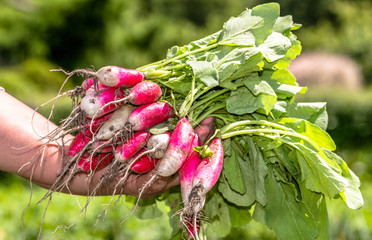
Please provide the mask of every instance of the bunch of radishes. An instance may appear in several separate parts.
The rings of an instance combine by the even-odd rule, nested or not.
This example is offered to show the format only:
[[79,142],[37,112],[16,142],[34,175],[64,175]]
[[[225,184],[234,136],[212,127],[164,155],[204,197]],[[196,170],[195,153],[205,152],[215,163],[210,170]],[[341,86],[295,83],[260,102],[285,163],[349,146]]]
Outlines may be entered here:
[[[81,100],[61,126],[65,132],[78,132],[68,148],[69,159],[63,171],[49,192],[50,194],[66,186],[71,178],[78,172],[93,172],[98,169],[111,164],[104,176],[121,176],[117,181],[124,183],[129,174],[142,174],[148,172],[158,166],[156,174],[142,187],[138,197],[139,201],[143,192],[158,176],[167,177],[179,172],[181,189],[184,206],[181,219],[187,228],[190,236],[196,237],[199,224],[199,214],[203,207],[206,193],[211,189],[218,179],[222,169],[223,155],[222,143],[220,138],[211,139],[209,149],[206,143],[202,149],[198,136],[186,116],[176,116],[176,109],[165,101],[159,101],[163,94],[159,85],[154,82],[145,80],[145,76],[140,71],[113,66],[108,66],[100,69],[96,72],[89,71],[89,76],[78,89],[81,94]],[[162,132],[151,134],[150,129],[159,124],[169,121],[168,125],[172,125],[171,118],[175,124]],[[60,181],[69,173],[68,177],[62,185]],[[100,186],[95,186],[96,191]]]

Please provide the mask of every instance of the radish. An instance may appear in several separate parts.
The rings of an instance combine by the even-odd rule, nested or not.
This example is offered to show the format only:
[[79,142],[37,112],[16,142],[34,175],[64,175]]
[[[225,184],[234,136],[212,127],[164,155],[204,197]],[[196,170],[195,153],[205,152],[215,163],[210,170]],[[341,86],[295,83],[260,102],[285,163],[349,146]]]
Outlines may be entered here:
[[86,154],[79,159],[78,164],[79,169],[85,172],[92,171],[103,167],[107,165],[113,161],[114,155],[111,153],[107,153],[109,154],[99,154],[92,156],[89,155],[91,154]]
[[[214,138],[211,143],[208,147],[209,151],[213,152],[211,156],[204,157],[195,170],[192,182],[192,188],[185,205],[183,209],[180,214],[180,220],[183,225],[188,229],[189,235],[191,231],[192,238],[196,237],[198,240],[198,233],[200,225],[200,214],[204,206],[207,192],[210,191],[217,181],[220,175],[222,169],[224,153],[223,151],[222,142],[220,138]],[[182,198],[184,195],[182,192]]]
[[171,134],[171,133],[172,132],[168,131],[162,134],[152,135],[149,139],[147,143],[148,155],[153,158],[157,159],[161,159],[163,157],[166,150],[167,149]]
[[150,136],[151,135],[149,131],[139,131],[134,133],[133,137],[123,144],[118,146],[115,151],[115,160],[120,162],[124,162],[129,160],[130,159],[140,150],[147,144],[147,141]]
[[124,90],[120,88],[107,88],[103,89],[98,93],[91,87],[86,93],[86,95],[82,98],[81,103],[81,108],[88,118],[95,118],[111,112],[115,110],[122,105],[122,103],[110,104],[112,102],[116,100],[124,97]]
[[196,171],[193,180],[193,189],[198,189],[199,194],[204,195],[214,186],[218,179],[222,169],[223,163],[224,152],[223,151],[222,142],[220,138],[215,138],[209,146],[209,150],[213,151],[212,156],[203,158]]
[[144,81],[139,83],[133,87],[128,95],[124,99],[134,105],[142,105],[154,102],[158,100],[161,96],[162,95],[162,91],[159,85],[153,82],[149,81]]
[[192,186],[194,174],[197,168],[201,161],[200,154],[193,148],[200,146],[200,143],[199,138],[197,134],[195,134],[191,147],[190,153],[189,154],[181,168],[179,170],[180,183],[182,199],[184,206],[187,206],[189,202],[188,203],[190,193],[192,189]]
[[182,117],[178,122],[173,132],[169,141],[168,147],[162,159],[159,164],[158,173],[161,176],[165,177],[170,176],[177,172],[181,167],[186,159],[190,151],[194,135],[192,126],[186,117]]
[[85,136],[92,138],[94,133],[95,135],[97,131],[109,118],[110,118],[113,113],[112,112],[107,114],[93,120],[93,123],[91,118],[86,118],[87,123],[84,126],[83,131]]
[[132,69],[128,69],[115,66],[106,66],[101,68],[96,72],[95,76],[97,77],[98,81],[107,86],[116,87],[130,88],[143,81],[144,77],[144,75],[140,72],[136,70]]
[[223,152],[222,142],[220,138],[215,138],[209,146],[209,150],[213,152],[212,156],[205,157],[198,166],[195,172],[192,185],[193,187],[191,192],[189,196],[189,204],[185,210],[187,215],[192,215],[196,217],[203,207],[205,202],[205,197],[208,191],[210,191],[217,181],[220,175],[222,168],[223,164],[224,150]]
[[159,160],[157,159],[150,158],[148,154],[141,154],[146,151],[144,150],[140,152],[136,155],[142,155],[137,160],[135,155],[134,158],[136,159],[131,165],[129,169],[136,173],[140,173],[140,174],[148,172],[155,168],[156,164]]
[[[147,150],[143,149],[133,157],[126,167],[124,169],[125,173],[121,180],[124,182],[128,176],[130,170],[134,171],[138,173],[140,172],[144,173],[145,170],[154,167],[160,158],[162,158],[167,147],[171,135],[170,131],[161,134],[153,135],[148,139],[147,144]],[[123,153],[117,150],[116,155],[116,159],[122,158]],[[128,161],[128,159],[124,159],[126,160],[121,161]],[[134,170],[132,169],[134,165]],[[135,134],[137,133],[139,132],[135,132]]]
[[124,128],[127,121],[131,112],[134,110],[134,107],[128,104],[122,106],[114,112],[112,114],[108,120],[102,125],[98,132],[96,136],[97,139],[109,139],[113,137],[116,132]]
[[175,115],[174,109],[168,103],[162,102],[154,102],[156,103],[151,103],[144,105],[138,107],[132,111],[129,117],[128,122],[132,128],[133,131],[137,131],[144,130],[167,120]]
[[69,147],[68,154],[70,156],[74,156],[80,152],[90,141],[91,140],[89,137],[85,136],[83,132],[79,132],[76,136],[71,143]]

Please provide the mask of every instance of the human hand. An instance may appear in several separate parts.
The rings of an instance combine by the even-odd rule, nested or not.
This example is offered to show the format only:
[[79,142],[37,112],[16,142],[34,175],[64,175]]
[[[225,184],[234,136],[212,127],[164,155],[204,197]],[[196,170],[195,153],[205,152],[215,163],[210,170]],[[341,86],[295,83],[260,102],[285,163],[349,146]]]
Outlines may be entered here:
[[[170,188],[179,184],[179,178],[177,173],[176,175],[168,177],[158,177],[149,187],[145,189],[144,193],[141,195],[144,197],[149,197],[157,195],[167,191]],[[145,174],[139,175],[131,174],[128,178],[124,187],[124,192],[129,195],[138,196],[139,193],[142,186],[148,182],[151,178],[153,176],[157,173],[157,167],[149,172]],[[199,137],[201,144],[203,144],[213,135],[215,130],[214,123],[214,117],[208,117],[201,122],[197,127],[194,128],[195,132]]]

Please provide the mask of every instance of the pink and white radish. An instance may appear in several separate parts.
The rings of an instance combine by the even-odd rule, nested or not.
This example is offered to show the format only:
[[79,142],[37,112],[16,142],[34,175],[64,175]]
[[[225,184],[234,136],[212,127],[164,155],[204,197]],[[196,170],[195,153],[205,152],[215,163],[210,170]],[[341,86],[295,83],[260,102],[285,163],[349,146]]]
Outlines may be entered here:
[[192,143],[190,152],[184,163],[177,173],[179,173],[180,181],[181,193],[182,199],[184,206],[187,206],[189,202],[189,196],[191,192],[193,185],[193,180],[195,172],[197,168],[201,161],[200,155],[199,152],[194,149],[194,147],[196,147],[200,146],[199,136],[196,133],[195,135]]
[[161,159],[163,157],[168,145],[172,132],[168,131],[166,133],[160,134],[152,135],[149,139],[147,143],[148,155],[153,158],[157,159]]
[[130,170],[136,173],[143,174],[141,173],[146,173],[154,169],[156,165],[156,163],[160,160],[158,159],[151,158],[148,154],[141,154],[146,150],[144,150],[140,152],[136,155],[141,155],[141,156],[137,158],[138,157],[134,156],[134,159],[136,159],[132,164],[131,162]]
[[[223,151],[222,142],[220,138],[214,138],[211,143],[208,147],[212,154],[211,156],[208,156],[202,159],[193,174],[192,181],[192,187],[191,191],[187,197],[187,193],[184,194],[182,188],[181,189],[183,199],[187,199],[184,202],[184,207],[180,213],[180,221],[182,225],[184,225],[188,232],[190,237],[198,239],[198,237],[200,226],[200,215],[205,203],[207,191],[208,193],[216,183],[220,175],[222,169],[224,153]],[[182,172],[180,175],[180,181],[182,185],[181,176],[184,178]],[[187,188],[186,191],[190,191]],[[194,164],[192,167],[195,168]]]
[[112,138],[115,134],[115,133],[124,128],[126,123],[128,120],[129,116],[134,109],[135,108],[131,105],[127,104],[122,106],[113,112],[111,116],[100,128],[98,132],[95,136],[96,139],[108,139]]
[[124,90],[120,88],[107,88],[103,89],[98,93],[91,87],[86,93],[86,95],[82,98],[80,107],[86,115],[87,117],[92,118],[96,118],[100,116],[104,115],[115,110],[120,107],[124,103],[115,103],[109,104],[112,102],[125,96]]
[[83,128],[84,135],[91,138],[93,137],[93,134],[97,134],[97,130],[110,118],[113,113],[112,112],[95,119],[93,120],[93,122],[91,118],[86,118],[86,123]]
[[200,195],[206,195],[207,192],[210,191],[217,181],[220,175],[222,168],[223,164],[224,150],[223,152],[222,142],[220,138],[216,138],[212,140],[209,146],[209,150],[213,152],[212,156],[203,158],[196,171],[194,175],[193,182],[193,190],[197,190]]
[[128,69],[120,67],[114,66],[107,66],[100,68],[95,74],[99,82],[100,82],[104,85],[113,87],[117,87],[130,88],[143,81],[144,77],[144,75],[140,72],[136,70],[132,69]]
[[133,110],[130,115],[128,121],[133,131],[138,131],[147,129],[167,120],[170,118],[175,116],[174,108],[167,103],[163,102],[156,102],[140,106]]
[[72,141],[69,146],[68,155],[70,156],[74,156],[81,152],[86,145],[92,140],[83,133],[84,132],[79,132]]
[[143,81],[134,86],[129,93],[123,100],[127,101],[134,105],[142,105],[155,102],[156,101],[161,97],[162,93],[162,91],[159,85],[153,82],[149,81]]
[[139,131],[134,133],[132,138],[131,138],[126,142],[121,145],[118,146],[115,151],[115,160],[119,162],[125,162],[129,160],[147,144],[147,141],[151,135],[149,131]]
[[193,129],[190,123],[186,117],[182,117],[178,122],[173,132],[169,141],[168,147],[162,159],[159,164],[158,172],[159,176],[167,177],[172,175],[178,171],[181,167],[185,161],[190,151],[192,142],[194,137]]

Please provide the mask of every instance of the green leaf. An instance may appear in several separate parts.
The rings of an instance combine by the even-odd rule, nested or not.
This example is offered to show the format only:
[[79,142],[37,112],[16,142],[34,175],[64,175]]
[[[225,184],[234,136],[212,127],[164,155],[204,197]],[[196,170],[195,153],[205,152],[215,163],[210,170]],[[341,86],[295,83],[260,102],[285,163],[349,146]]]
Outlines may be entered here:
[[210,194],[208,195],[212,197],[206,203],[205,207],[204,208],[209,220],[207,231],[210,234],[216,235],[220,237],[224,237],[228,235],[230,233],[231,229],[231,224],[229,210],[228,206],[221,196],[216,192],[213,193],[215,194]]
[[246,138],[248,140],[249,146],[249,158],[252,164],[252,165],[254,172],[254,185],[255,191],[254,189],[256,201],[262,205],[263,206],[265,206],[267,201],[267,197],[264,184],[265,179],[267,175],[267,167],[265,162],[263,156],[262,152],[258,149],[258,147],[250,136]]
[[271,68],[273,69],[277,68],[278,69],[284,69],[288,68],[291,61],[292,60],[301,53],[302,47],[300,41],[296,40],[291,40],[292,44],[292,45],[288,50],[284,57],[272,63],[275,63],[271,66],[270,64],[267,64],[267,68]]
[[224,157],[223,173],[231,189],[239,193],[239,194],[243,194],[247,191],[245,184],[244,179],[239,162],[238,158],[238,154],[237,154],[235,149],[233,147],[230,156],[226,155]]
[[340,167],[342,171],[342,176],[346,179],[348,183],[345,188],[344,191],[340,193],[340,195],[344,201],[345,201],[349,208],[353,209],[357,209],[361,208],[364,204],[364,201],[361,193],[359,189],[360,185],[360,181],[358,177],[355,175],[353,171],[348,168],[347,164],[343,161],[341,157],[330,151],[325,151],[328,157],[332,159],[337,162],[337,163]]
[[252,29],[262,26],[264,21],[262,17],[258,16],[252,16],[251,14],[251,10],[247,10],[243,12],[237,17],[233,17],[231,18],[224,24],[219,40],[222,44],[225,40],[227,42],[231,42],[235,38],[239,39],[241,35]]
[[249,76],[249,73],[254,72],[260,71],[262,69],[263,65],[263,58],[262,54],[258,52],[256,48],[248,48],[250,49],[246,51],[245,56],[245,61],[241,63],[238,65],[236,64],[231,67],[232,71],[227,72],[223,71],[224,69],[223,70],[224,65],[221,65],[219,69],[221,71],[220,78],[220,86],[232,90],[236,90],[237,88],[236,84],[231,82],[232,81]]
[[214,66],[212,62],[204,61],[190,61],[186,62],[192,67],[194,73],[195,79],[202,82],[209,87],[213,87],[218,86],[219,82],[218,72],[216,68]]
[[241,87],[236,90],[231,92],[231,96],[226,99],[226,105],[227,111],[231,113],[240,115],[257,111],[266,115],[272,110],[275,104],[276,100],[276,96],[265,94],[259,94],[258,96],[254,96],[251,91],[250,91],[245,87]]
[[297,160],[301,169],[302,177],[301,181],[305,182],[305,186],[309,189],[313,191],[322,193],[331,198],[333,198],[345,189],[349,184],[347,180],[340,175],[340,169],[335,168],[329,164],[318,154],[314,151],[306,147],[299,143],[295,143],[291,144],[297,148]]
[[190,50],[194,50],[200,48],[206,47],[212,44],[216,43],[217,40],[221,33],[221,31],[219,31],[215,33],[198,40],[192,42],[188,45],[193,46],[188,48],[190,48]]
[[326,131],[328,123],[328,115],[326,109],[326,103],[322,102],[312,102],[308,103],[293,103],[287,106],[287,112],[286,116],[289,117],[294,118],[298,118],[306,120],[318,126],[323,130]]
[[268,82],[270,85],[274,90],[278,97],[278,98],[283,99],[290,98],[299,93],[304,93],[308,90],[304,87],[300,87],[297,85],[295,77],[287,70],[285,69],[279,69],[274,71],[268,70],[263,71],[261,76],[259,77],[262,79]]
[[169,218],[169,222],[172,229],[172,233],[171,234],[170,239],[183,239],[182,236],[182,230],[180,226],[180,218],[179,214],[176,214],[177,211],[182,208],[182,200],[181,195],[179,191],[177,192],[168,191],[165,195],[164,193],[165,202],[167,207],[166,209],[168,213]]
[[291,15],[289,15],[282,17],[278,17],[277,22],[276,20],[275,24],[273,28],[273,31],[280,33],[286,36],[289,36],[293,23],[293,20]]
[[263,54],[267,61],[272,62],[284,57],[291,46],[291,43],[289,39],[280,33],[274,32],[272,34],[268,36],[264,42],[258,46],[259,51]]
[[277,3],[267,3],[269,4],[265,4],[259,5],[257,6],[252,9],[252,16],[259,16],[263,18],[264,20],[262,26],[251,30],[256,38],[256,46],[258,46],[264,42],[272,33],[274,25],[277,20],[279,16],[279,4]]
[[241,34],[236,36],[233,38],[225,40],[221,43],[220,44],[220,45],[233,46],[238,46],[251,47],[255,45],[255,36],[251,33],[253,32],[245,32]]
[[327,209],[326,204],[326,200],[323,194],[316,193],[307,189],[301,183],[300,185],[302,200],[309,208],[316,222],[318,234],[316,238],[320,240],[331,239],[330,234],[330,229]]
[[316,143],[319,147],[333,151],[337,148],[333,140],[329,134],[323,130],[318,126],[309,122],[309,121],[303,119],[293,118],[282,118],[276,121],[276,122],[285,126],[289,127],[298,133],[299,133],[309,138]]
[[249,213],[249,208],[237,207],[229,204],[228,207],[230,219],[232,227],[238,227],[243,226],[247,224],[251,221],[252,218],[250,212]]
[[251,91],[254,96],[257,96],[262,93],[263,94],[271,95],[276,97],[276,96],[275,92],[267,82],[263,80],[261,80],[257,74],[253,74],[246,78],[244,80],[244,85]]
[[259,204],[256,205],[253,215],[253,219],[262,223],[273,229],[280,239],[304,239],[302,240],[314,239],[317,235],[316,223],[314,218],[307,205],[297,199],[297,194],[296,189],[293,184],[277,182],[271,170],[265,180],[266,191],[267,193],[267,205],[264,207]]
[[243,194],[233,190],[230,186],[225,177],[223,173],[219,180],[218,190],[226,200],[238,206],[246,207],[250,206],[254,203],[255,199],[255,195],[254,180],[255,172],[251,166],[249,161],[245,161],[238,156],[238,159],[242,174],[243,174],[244,183],[246,190]]

